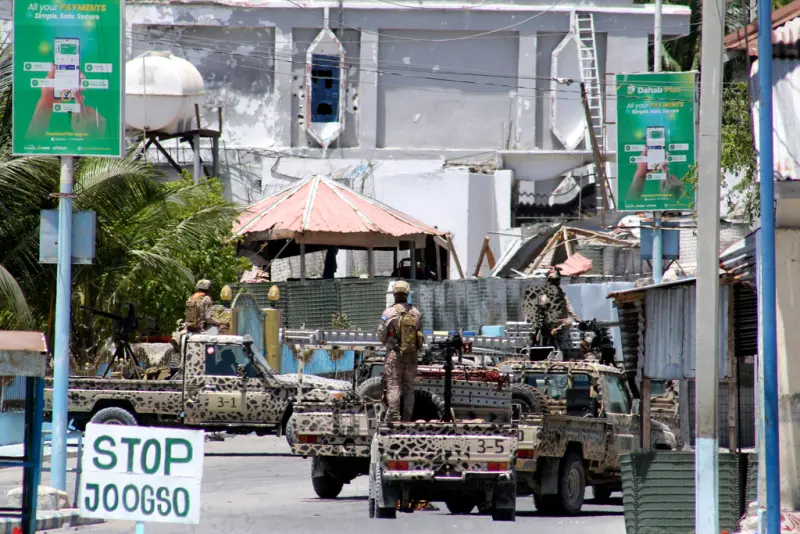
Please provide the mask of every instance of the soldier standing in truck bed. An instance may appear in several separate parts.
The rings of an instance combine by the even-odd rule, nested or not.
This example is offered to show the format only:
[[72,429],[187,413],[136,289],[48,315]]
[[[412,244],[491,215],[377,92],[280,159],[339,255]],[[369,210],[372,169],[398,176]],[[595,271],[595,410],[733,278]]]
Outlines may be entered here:
[[196,287],[196,292],[187,300],[186,307],[185,327],[188,333],[200,333],[212,326],[220,326],[220,322],[213,317],[211,308],[214,302],[208,294],[211,284],[209,280],[204,279],[197,282]]
[[416,377],[418,354],[422,346],[421,312],[407,302],[410,289],[408,282],[401,280],[394,283],[393,292],[395,304],[383,311],[377,334],[379,339],[386,348],[385,369],[384,373],[388,408],[387,420],[400,420],[400,396],[404,396],[402,421],[411,421],[414,404],[414,392],[413,385]]

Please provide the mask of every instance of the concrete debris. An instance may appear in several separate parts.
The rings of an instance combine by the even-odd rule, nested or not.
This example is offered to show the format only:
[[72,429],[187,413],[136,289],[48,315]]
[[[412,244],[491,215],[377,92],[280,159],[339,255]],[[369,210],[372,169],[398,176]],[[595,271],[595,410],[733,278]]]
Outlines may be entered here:
[[[40,485],[38,489],[38,499],[37,510],[42,511],[50,511],[63,509],[70,507],[68,494],[64,491],[49,487]],[[22,486],[11,490],[7,492],[9,506],[13,508],[22,508],[23,491]]]

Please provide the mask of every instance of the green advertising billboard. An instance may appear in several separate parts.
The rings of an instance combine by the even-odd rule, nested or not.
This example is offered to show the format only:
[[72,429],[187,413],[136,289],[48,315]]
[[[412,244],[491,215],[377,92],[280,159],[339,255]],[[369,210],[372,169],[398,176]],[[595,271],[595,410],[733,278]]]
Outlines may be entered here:
[[123,108],[124,86],[124,0],[13,0],[13,155],[39,155],[121,157],[124,152],[124,119]]
[[693,190],[684,180],[695,164],[696,102],[696,72],[691,72],[670,73],[622,74],[616,75],[617,113],[617,198],[619,211],[688,211],[692,203]]

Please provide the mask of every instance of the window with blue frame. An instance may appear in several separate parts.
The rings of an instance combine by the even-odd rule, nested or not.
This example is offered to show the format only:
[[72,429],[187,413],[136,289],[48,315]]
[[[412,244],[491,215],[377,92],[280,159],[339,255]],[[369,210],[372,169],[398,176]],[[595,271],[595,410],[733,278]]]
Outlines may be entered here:
[[317,54],[312,54],[311,83],[311,121],[318,123],[339,122],[340,70],[340,57],[336,56]]

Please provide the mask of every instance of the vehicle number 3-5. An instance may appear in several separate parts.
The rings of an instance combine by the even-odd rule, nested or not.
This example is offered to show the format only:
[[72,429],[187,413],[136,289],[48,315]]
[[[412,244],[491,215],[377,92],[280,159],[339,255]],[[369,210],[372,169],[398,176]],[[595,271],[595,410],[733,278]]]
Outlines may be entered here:
[[504,439],[478,439],[476,443],[476,449],[472,452],[479,454],[489,453],[502,454],[505,452]]

